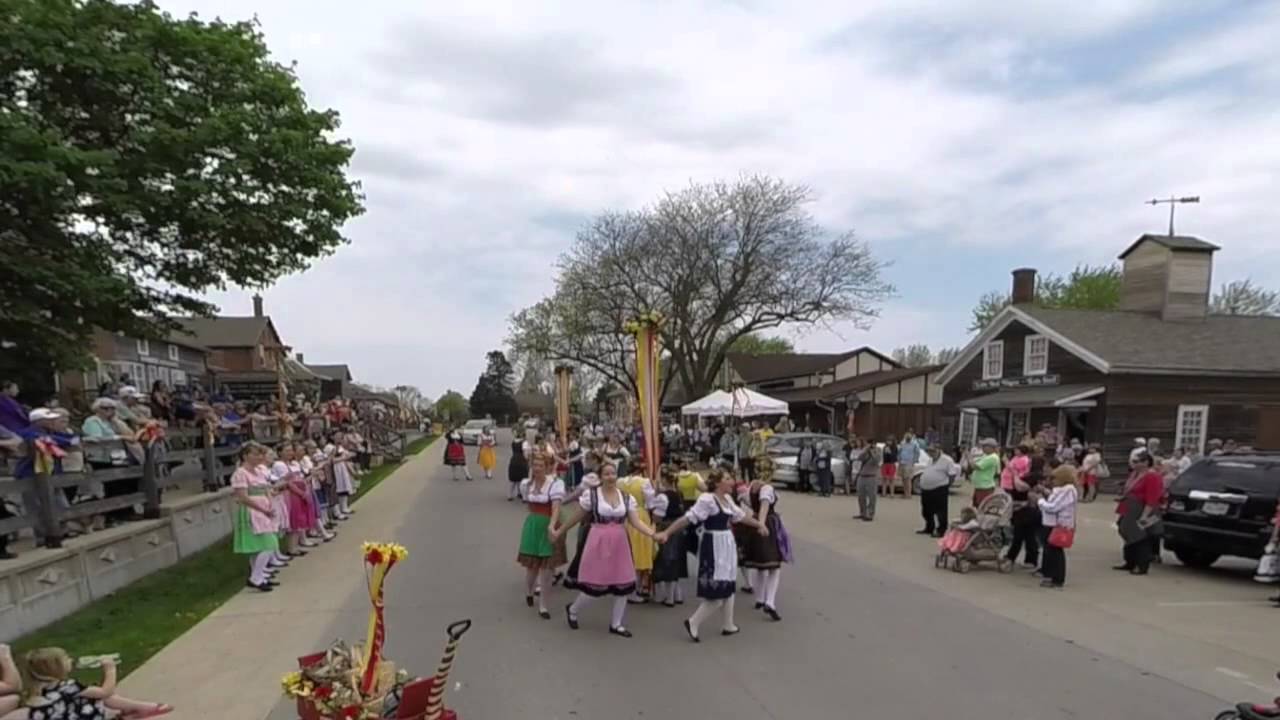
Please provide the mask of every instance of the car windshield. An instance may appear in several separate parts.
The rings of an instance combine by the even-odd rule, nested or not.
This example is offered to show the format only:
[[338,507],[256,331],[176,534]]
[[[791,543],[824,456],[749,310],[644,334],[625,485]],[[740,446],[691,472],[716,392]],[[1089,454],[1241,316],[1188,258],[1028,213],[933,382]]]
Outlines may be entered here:
[[1280,463],[1244,460],[1230,460],[1214,459],[1194,464],[1175,480],[1169,491],[1178,494],[1186,494],[1193,490],[1216,492],[1229,492],[1270,497],[1280,496]]

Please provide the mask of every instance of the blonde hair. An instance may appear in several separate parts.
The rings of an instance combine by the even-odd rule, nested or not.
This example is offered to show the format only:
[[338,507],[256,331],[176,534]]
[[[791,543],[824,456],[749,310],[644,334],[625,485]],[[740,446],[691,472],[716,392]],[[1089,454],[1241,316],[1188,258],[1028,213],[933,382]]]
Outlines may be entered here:
[[24,703],[40,697],[49,685],[65,680],[68,676],[72,657],[61,647],[43,647],[28,652],[24,658],[24,669],[28,679],[24,694]]

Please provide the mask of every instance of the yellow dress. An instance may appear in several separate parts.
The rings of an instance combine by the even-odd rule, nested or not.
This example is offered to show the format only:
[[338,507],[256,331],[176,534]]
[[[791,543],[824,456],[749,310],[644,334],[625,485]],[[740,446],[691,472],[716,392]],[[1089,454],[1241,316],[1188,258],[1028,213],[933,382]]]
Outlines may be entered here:
[[[648,480],[640,476],[631,476],[619,481],[619,487],[634,499],[639,519],[652,528],[652,520],[647,508],[647,500],[654,495],[654,490]],[[656,545],[652,539],[628,525],[627,530],[629,536],[634,565],[637,571],[649,571],[653,570]]]
[[496,439],[482,435],[479,441],[480,446],[477,458],[478,464],[487,472],[492,472],[496,465],[496,454],[495,449]]

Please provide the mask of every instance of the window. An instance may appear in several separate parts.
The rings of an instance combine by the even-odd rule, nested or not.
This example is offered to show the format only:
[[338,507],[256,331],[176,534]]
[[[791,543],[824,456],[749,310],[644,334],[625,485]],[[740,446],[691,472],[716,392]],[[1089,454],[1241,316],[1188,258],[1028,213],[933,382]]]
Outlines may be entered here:
[[265,347],[261,344],[257,346],[257,353],[260,366],[265,366],[266,362],[266,354]]
[[168,349],[168,356],[169,360],[176,362],[180,360],[180,352],[178,346],[174,345],[169,345],[167,349]]
[[1024,375],[1041,375],[1046,373],[1048,368],[1048,360],[1049,342],[1047,338],[1041,335],[1030,335],[1025,338],[1024,353]]
[[966,409],[961,411],[960,416],[958,438],[958,444],[962,447],[972,447],[976,445],[977,441],[978,419],[978,410]]
[[1020,443],[1025,435],[1027,434],[1030,422],[1030,410],[1011,410],[1009,414],[1009,423],[1006,444],[1008,447],[1012,447]]
[[1003,355],[1004,345],[1003,341],[994,341],[987,344],[983,351],[983,379],[998,379],[1002,377],[1003,373]]
[[138,339],[136,342],[136,350],[138,355],[143,356],[147,356],[150,354],[149,341],[145,339]]
[[1197,454],[1203,454],[1206,440],[1206,431],[1209,406],[1205,405],[1179,405],[1177,413],[1175,447],[1185,448]]

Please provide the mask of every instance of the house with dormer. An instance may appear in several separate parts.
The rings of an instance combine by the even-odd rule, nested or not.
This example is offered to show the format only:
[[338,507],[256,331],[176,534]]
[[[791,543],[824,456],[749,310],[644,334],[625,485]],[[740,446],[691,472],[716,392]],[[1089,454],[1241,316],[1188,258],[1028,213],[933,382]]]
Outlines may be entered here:
[[1014,269],[1010,304],[936,377],[943,390],[944,430],[950,439],[970,445],[987,436],[1009,445],[1049,424],[1062,437],[1100,443],[1110,466],[1123,469],[1135,438],[1158,438],[1164,448],[1184,447],[1201,454],[1212,437],[1262,449],[1280,449],[1280,317],[1217,315],[1210,310],[1213,257],[1220,247],[1191,236],[1143,235],[1119,255],[1123,270],[1120,306],[1114,311],[1051,309],[1035,305],[1036,270]]

